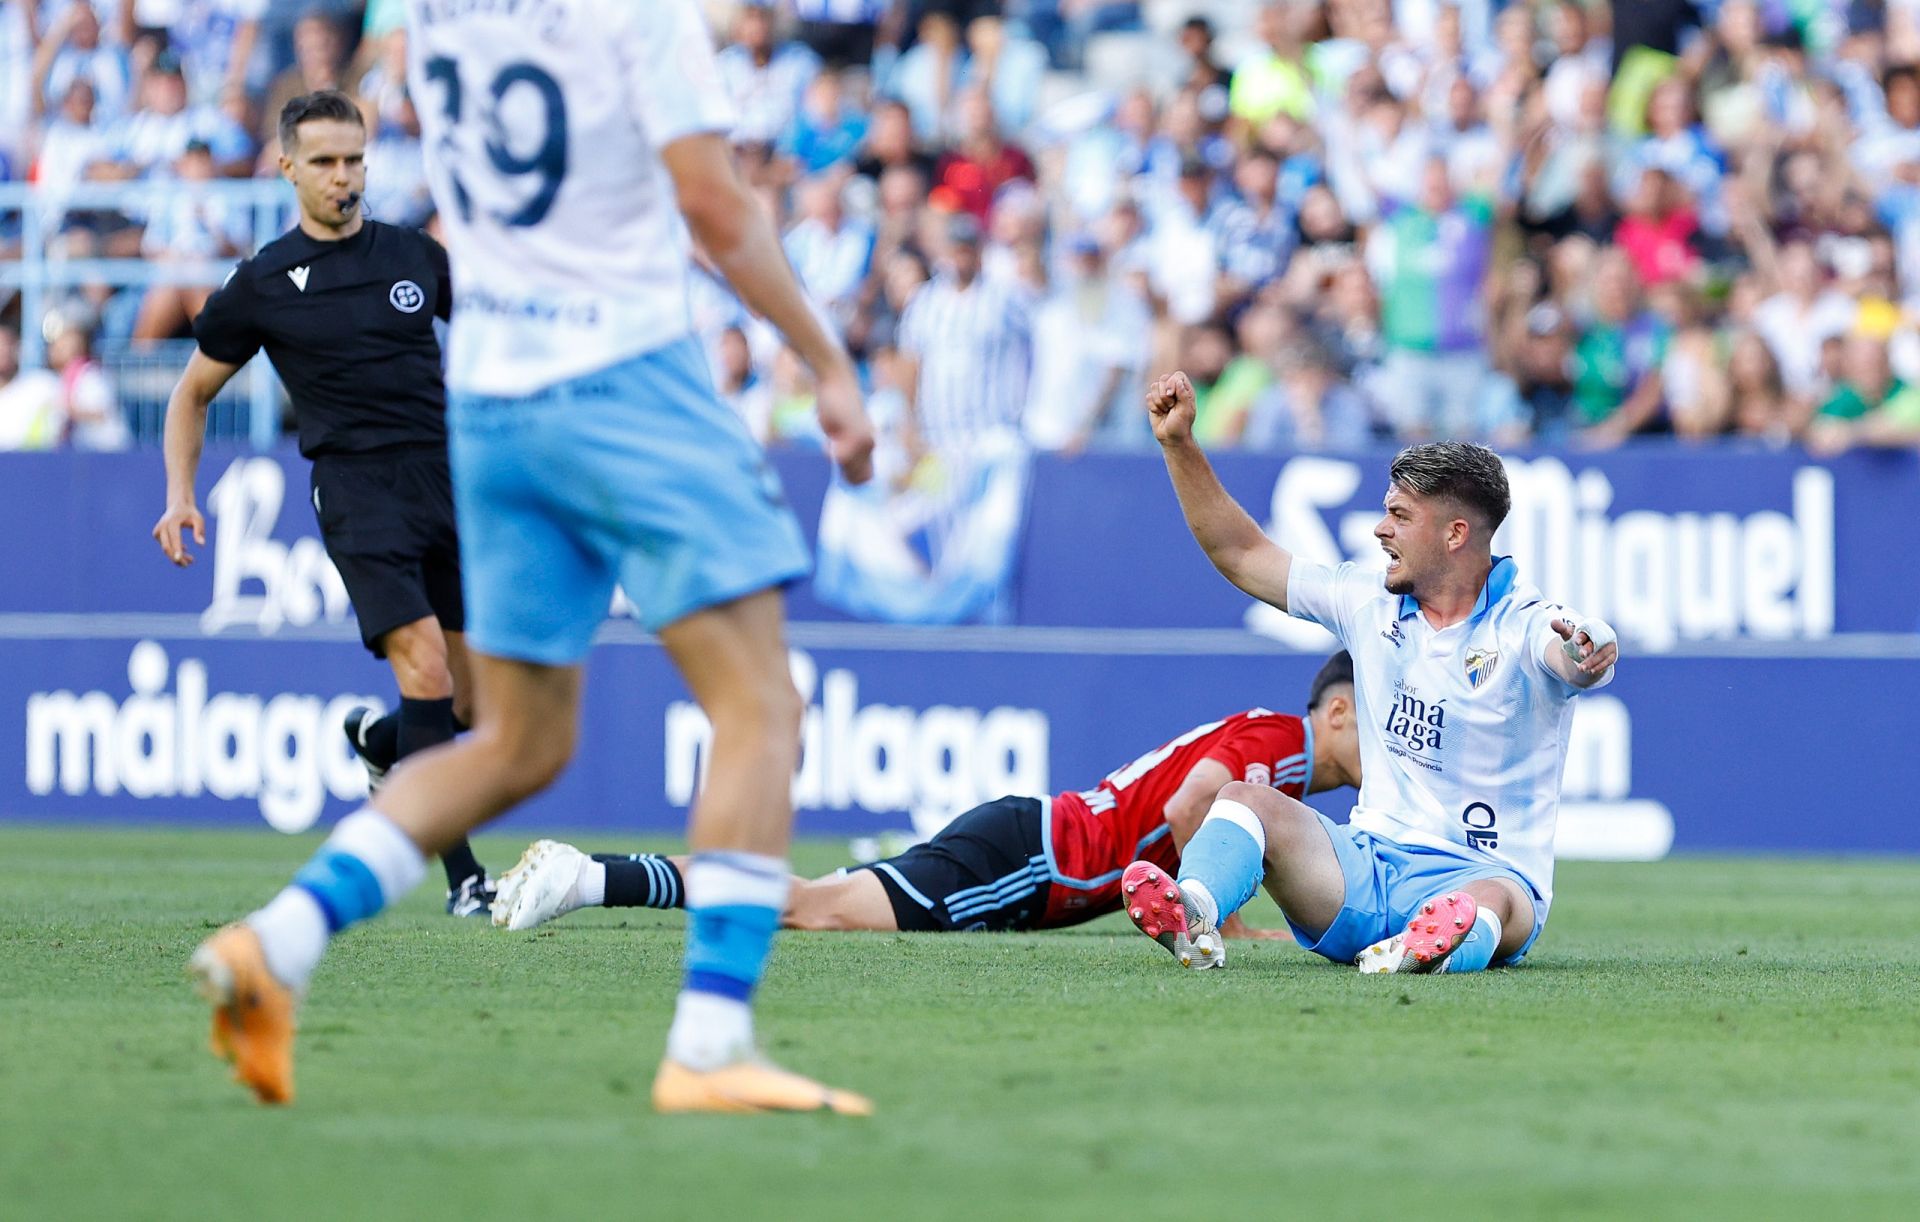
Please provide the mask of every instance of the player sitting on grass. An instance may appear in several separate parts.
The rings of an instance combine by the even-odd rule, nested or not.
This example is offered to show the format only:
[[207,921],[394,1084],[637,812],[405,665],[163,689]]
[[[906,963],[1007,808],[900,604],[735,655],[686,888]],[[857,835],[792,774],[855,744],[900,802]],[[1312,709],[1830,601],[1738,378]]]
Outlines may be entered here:
[[1384,516],[1373,532],[1388,556],[1384,574],[1351,562],[1332,567],[1297,558],[1270,539],[1224,490],[1191,434],[1196,398],[1185,373],[1155,381],[1147,395],[1153,426],[1191,531],[1224,576],[1253,597],[1327,628],[1353,653],[1363,784],[1349,824],[1343,827],[1266,786],[1224,785],[1171,878],[1162,861],[1144,860],[1127,867],[1123,880],[1129,916],[1189,968],[1212,968],[1225,962],[1220,926],[1264,883],[1304,947],[1367,972],[1472,971],[1519,961],[1540,933],[1550,907],[1555,824],[1575,694],[1609,681],[1618,650],[1610,626],[1549,603],[1519,578],[1512,559],[1491,555],[1491,537],[1511,508],[1508,482],[1499,457],[1483,447],[1447,441],[1401,451],[1390,467]]
[[[1313,682],[1305,719],[1256,709],[1196,728],[1111,774],[1085,792],[1062,792],[1050,800],[1005,796],[964,813],[929,841],[893,858],[793,885],[782,919],[785,927],[813,930],[1022,931],[1075,925],[1119,909],[1121,869],[1140,856],[1168,872],[1178,868],[1183,849],[1224,784],[1258,787],[1286,800],[1360,781],[1351,661],[1344,651],[1325,664]],[[542,839],[502,879],[493,922],[519,931],[584,906],[678,908],[683,901],[685,857],[588,855],[569,845]],[[1235,922],[1222,930],[1229,936],[1258,936]]]

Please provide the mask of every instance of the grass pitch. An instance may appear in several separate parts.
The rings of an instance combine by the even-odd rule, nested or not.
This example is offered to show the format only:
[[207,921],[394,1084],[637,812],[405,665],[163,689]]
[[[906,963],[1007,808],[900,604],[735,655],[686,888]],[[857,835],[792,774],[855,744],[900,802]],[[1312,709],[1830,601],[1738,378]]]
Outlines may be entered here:
[[[1920,1204],[1920,862],[1682,859],[1652,866],[1563,866],[1553,924],[1526,968],[1463,978],[1361,978],[1280,943],[1234,944],[1228,972],[1188,975],[1121,921],[1037,936],[785,935],[762,996],[762,1030],[776,1058],[877,1099],[878,1118],[655,1118],[646,1105],[679,971],[679,914],[591,912],[518,936],[442,916],[430,887],[385,920],[346,936],[320,970],[304,1017],[295,1108],[259,1109],[204,1052],[205,1016],[181,970],[203,933],[269,896],[316,841],[253,833],[5,828],[0,837],[0,1218],[980,1219],[1175,1218],[1913,1218]],[[813,842],[796,854],[808,871],[840,864],[840,845]],[[522,842],[481,840],[482,859],[504,868]],[[1260,898],[1248,915],[1271,924],[1278,915]]]

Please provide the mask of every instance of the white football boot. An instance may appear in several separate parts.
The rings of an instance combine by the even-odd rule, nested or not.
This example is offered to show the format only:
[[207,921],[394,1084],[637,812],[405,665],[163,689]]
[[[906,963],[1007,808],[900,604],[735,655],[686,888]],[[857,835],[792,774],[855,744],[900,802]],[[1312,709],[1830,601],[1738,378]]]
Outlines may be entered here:
[[1424,903],[1405,930],[1362,950],[1355,961],[1361,974],[1413,973],[1422,974],[1443,971],[1447,960],[1471,932],[1478,914],[1477,904],[1467,892],[1457,891]]
[[544,838],[531,844],[517,863],[498,880],[498,892],[491,908],[492,925],[515,931],[526,931],[584,906],[580,897],[579,880],[582,868],[591,858],[571,845]]

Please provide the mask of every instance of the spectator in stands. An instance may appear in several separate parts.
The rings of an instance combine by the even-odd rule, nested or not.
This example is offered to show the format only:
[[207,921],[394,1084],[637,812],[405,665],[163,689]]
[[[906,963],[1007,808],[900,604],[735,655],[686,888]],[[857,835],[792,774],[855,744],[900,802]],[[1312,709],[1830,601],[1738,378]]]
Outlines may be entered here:
[[1599,256],[1592,273],[1591,316],[1573,350],[1573,402],[1585,443],[1601,446],[1617,445],[1657,420],[1662,406],[1662,368],[1670,335],[1666,324],[1643,306],[1641,291],[1631,260],[1622,252],[1612,249]]
[[975,17],[965,29],[968,53],[961,79],[962,86],[979,86],[989,99],[999,128],[1017,134],[1025,129],[1037,107],[1048,62],[1047,53],[1040,44],[1011,30],[999,16],[989,14]]
[[1816,423],[1857,420],[1871,413],[1905,388],[1892,371],[1888,344],[1885,339],[1869,332],[1857,330],[1844,340],[1841,373],[1825,400],[1818,407]]
[[1827,284],[1825,275],[1810,243],[1797,240],[1786,245],[1777,256],[1778,291],[1760,303],[1754,310],[1754,326],[1773,354],[1788,393],[1811,402],[1821,395],[1820,351],[1827,338],[1844,334],[1854,323],[1857,304]]
[[1699,264],[1699,256],[1693,244],[1699,229],[1698,216],[1670,174],[1656,167],[1643,170],[1629,200],[1627,212],[1614,233],[1615,242],[1628,254],[1642,283],[1650,287],[1692,277]]
[[95,89],[86,77],[76,77],[69,84],[53,117],[45,124],[34,161],[33,178],[46,199],[58,205],[70,189],[81,182],[88,166],[102,151],[102,130],[96,121]]
[[348,45],[345,33],[333,15],[322,9],[311,9],[298,19],[293,31],[294,63],[276,76],[266,90],[257,142],[277,157],[277,119],[287,102],[298,96],[323,90],[338,90],[346,87],[343,77],[347,61]]
[[716,391],[744,422],[755,439],[764,445],[769,439],[770,404],[764,382],[757,374],[751,348],[744,331],[736,326],[728,326],[720,332],[712,363]]
[[1818,455],[1832,455],[1857,446],[1896,448],[1920,446],[1920,388],[1902,381],[1891,369],[1887,342],[1870,333],[1857,332],[1846,339],[1841,379],[1804,434],[1808,448]]
[[166,178],[189,144],[197,141],[206,145],[217,169],[236,163],[251,164],[252,145],[245,131],[215,105],[191,104],[182,63],[169,51],[159,54],[141,82],[139,107],[109,127],[100,158],[91,164],[88,176],[100,179]]
[[[1733,417],[1732,387],[1726,373],[1719,334],[1692,315],[1672,335],[1661,364],[1662,392],[1667,420],[1675,437],[1698,442],[1726,434]],[[1777,366],[1773,378],[1777,383]]]
[[849,67],[865,67],[873,62],[877,44],[898,41],[898,20],[906,7],[902,0],[792,0],[792,7],[799,20],[798,38],[831,70],[836,71]]
[[1206,16],[1197,13],[1185,19],[1178,32],[1178,45],[1188,61],[1177,83],[1180,91],[1200,94],[1214,89],[1225,90],[1230,82],[1230,73],[1217,61],[1215,48],[1216,34],[1213,24]]
[[1147,303],[1132,286],[1110,274],[1105,253],[1092,234],[1080,234],[1067,241],[1065,274],[1033,313],[1033,380],[1023,422],[1026,437],[1035,448],[1073,455],[1090,448],[1142,448],[1150,439],[1146,414],[1138,409],[1153,321]]
[[876,258],[866,293],[868,304],[863,312],[864,328],[855,334],[862,350],[898,349],[900,325],[908,304],[930,277],[927,262],[915,246],[901,245],[892,249],[883,260]]
[[[384,121],[397,115],[402,101],[408,94],[406,63],[406,31],[400,29],[379,35],[369,32],[363,40],[354,61],[365,65],[357,81],[346,91],[371,104],[377,116]],[[350,75],[354,69],[351,64],[347,70]]]
[[1217,292],[1222,307],[1231,311],[1277,278],[1285,267],[1294,243],[1294,220],[1277,198],[1279,165],[1273,154],[1258,146],[1241,157],[1233,172],[1234,193],[1222,196],[1212,207],[1206,223],[1213,232],[1222,270]]
[[1548,19],[1548,28],[1554,47],[1554,57],[1547,69],[1542,84],[1542,101],[1548,117],[1553,123],[1570,128],[1578,125],[1589,94],[1596,89],[1604,93],[1610,77],[1609,49],[1607,39],[1596,36],[1587,6],[1577,0],[1560,0],[1552,9]]
[[837,166],[851,164],[867,135],[869,119],[862,110],[847,99],[842,79],[834,71],[824,71],[815,76],[807,85],[800,108],[780,144],[780,153],[795,162],[797,171],[803,175],[817,174]]
[[1311,71],[1300,31],[1308,18],[1307,7],[1273,0],[1262,7],[1257,18],[1256,35],[1265,46],[1261,52],[1244,62],[1233,72],[1229,103],[1232,114],[1246,123],[1257,126],[1276,114],[1283,113],[1303,122],[1312,118],[1316,109]]
[[1216,290],[1219,253],[1215,235],[1204,223],[1212,205],[1213,169],[1201,158],[1191,155],[1180,166],[1175,191],[1153,211],[1147,249],[1149,278],[1158,310],[1174,324],[1191,327],[1213,319],[1217,305]]
[[822,306],[843,334],[851,324],[861,290],[866,282],[875,243],[874,228],[865,221],[848,218],[841,198],[843,178],[832,175],[821,175],[803,181],[797,189],[799,221],[788,232],[783,243],[788,257],[809,295]]
[[903,377],[909,387],[905,432],[910,455],[966,453],[998,431],[1016,431],[1026,402],[1032,357],[1031,303],[1027,292],[1017,284],[981,276],[981,228],[972,214],[962,212],[947,222],[939,273],[915,292],[901,321],[897,343],[905,360]]
[[1298,327],[1288,313],[1270,304],[1256,304],[1240,312],[1236,327],[1239,353],[1229,360],[1209,389],[1202,412],[1198,413],[1192,429],[1194,438],[1207,449],[1225,449],[1243,444],[1255,402],[1274,385],[1288,344],[1298,347]]
[[19,334],[9,327],[0,326],[0,451],[50,449],[58,443],[60,432],[60,388],[58,380],[51,372],[39,369],[21,369]]
[[269,0],[196,0],[176,6],[167,39],[169,49],[178,56],[185,68],[194,105],[213,107],[228,87],[250,89],[248,75],[259,37],[260,20],[266,12]]
[[1802,423],[1802,410],[1785,388],[1780,367],[1766,343],[1748,332],[1735,341],[1725,372],[1726,396],[1734,429],[1742,435],[1784,445],[1796,435]]
[[1002,139],[990,100],[984,87],[970,86],[959,94],[956,104],[957,134],[951,150],[938,161],[933,182],[955,193],[962,208],[984,221],[992,208],[997,191],[1014,180],[1035,181],[1035,166],[1023,149]]
[[1920,165],[1920,68],[1904,63],[1888,69],[1883,77],[1884,104],[1881,114],[1869,116],[1864,131],[1851,150],[1853,163],[1865,183],[1877,190],[1883,190],[1899,182],[1911,183],[1917,178],[1913,168]]
[[99,18],[90,3],[72,2],[54,12],[33,58],[33,115],[40,116],[46,108],[60,105],[75,82],[83,82],[92,88],[96,120],[109,122],[123,114],[131,92],[132,74],[126,47],[117,41],[105,39]]
[[1564,311],[1548,300],[1532,306],[1523,317],[1524,333],[1516,349],[1511,377],[1530,435],[1543,443],[1560,444],[1570,440],[1575,421],[1572,375],[1574,330]]
[[966,62],[960,27],[952,15],[939,9],[929,9],[919,18],[917,42],[901,56],[889,78],[888,90],[910,113],[914,135],[920,141],[931,143],[941,141],[951,134],[951,110],[953,98],[965,73]]
[[48,365],[58,378],[58,406],[61,443],[83,450],[125,450],[133,438],[111,379],[92,351],[91,337],[92,319],[76,314],[50,316],[47,327]]
[[1379,271],[1387,354],[1381,391],[1400,437],[1470,437],[1486,373],[1484,318],[1480,302],[1489,264],[1493,214],[1490,196],[1478,192],[1456,200],[1445,160],[1431,157],[1423,165],[1419,198],[1409,206],[1395,207],[1374,237],[1367,261]]
[[854,163],[856,171],[861,175],[878,181],[887,170],[902,167],[917,171],[923,184],[931,181],[938,160],[919,146],[910,112],[905,104],[895,99],[883,99],[875,102],[863,145]]
[[1663,169],[1685,191],[1699,211],[1702,228],[1711,234],[1725,231],[1725,215],[1720,195],[1726,164],[1704,129],[1698,125],[1692,95],[1684,79],[1668,78],[1655,87],[1648,100],[1646,112],[1647,134],[1630,147],[1615,178],[1615,195],[1624,198],[1632,192],[1642,171],[1651,168]]
[[403,92],[388,111],[377,111],[373,99],[361,99],[366,129],[372,134],[366,149],[367,187],[365,207],[368,214],[391,224],[422,227],[435,211],[425,167],[420,125],[411,97]]
[[794,122],[807,84],[819,70],[819,60],[809,48],[796,42],[779,42],[776,37],[776,15],[770,0],[750,0],[739,8],[733,27],[733,41],[718,54],[718,69],[738,112],[738,123],[732,135],[736,143],[769,146],[776,145]]
[[1364,447],[1370,438],[1369,409],[1364,397],[1340,377],[1330,354],[1309,339],[1295,342],[1278,358],[1279,379],[1254,401],[1247,424],[1243,445],[1258,452],[1293,451],[1349,451]]
[[[212,153],[206,142],[192,139],[173,165],[174,190],[168,193],[163,204],[151,212],[142,239],[141,252],[150,263],[164,265],[207,263],[229,260],[241,253],[252,231],[248,211],[204,189],[216,176]],[[150,343],[182,334],[204,306],[213,284],[161,281],[147,288],[132,335],[137,343]]]

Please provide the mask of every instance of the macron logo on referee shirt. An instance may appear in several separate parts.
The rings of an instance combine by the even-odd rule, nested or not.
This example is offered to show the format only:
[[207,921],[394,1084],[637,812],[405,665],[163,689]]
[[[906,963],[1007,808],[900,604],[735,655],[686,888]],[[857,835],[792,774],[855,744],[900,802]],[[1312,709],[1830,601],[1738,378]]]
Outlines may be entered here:
[[299,291],[304,292],[307,285],[310,273],[310,266],[301,266],[288,271],[288,275]]

